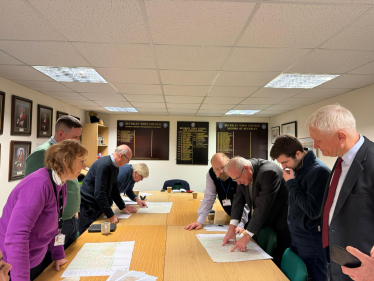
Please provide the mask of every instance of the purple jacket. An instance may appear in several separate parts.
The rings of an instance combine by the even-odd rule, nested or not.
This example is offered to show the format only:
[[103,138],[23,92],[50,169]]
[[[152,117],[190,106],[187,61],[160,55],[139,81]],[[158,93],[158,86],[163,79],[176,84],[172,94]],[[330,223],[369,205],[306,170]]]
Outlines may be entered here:
[[[39,265],[45,256],[48,248],[51,253],[53,260],[63,259],[65,255],[63,246],[54,246],[54,238],[58,233],[58,217],[56,203],[56,199],[52,183],[46,168],[41,168],[23,179],[12,191],[3,210],[3,214],[0,220],[0,248],[4,256],[4,260],[12,265],[11,274],[12,281],[25,280],[30,280],[30,269]],[[65,207],[66,201],[66,183],[62,186],[56,185],[58,195],[62,188],[63,194],[63,204]]]

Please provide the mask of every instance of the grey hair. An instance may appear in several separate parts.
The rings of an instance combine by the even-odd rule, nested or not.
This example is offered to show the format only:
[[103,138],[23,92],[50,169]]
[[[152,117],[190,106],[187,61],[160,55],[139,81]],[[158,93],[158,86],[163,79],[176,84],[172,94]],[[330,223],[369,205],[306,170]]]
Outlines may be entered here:
[[144,163],[141,163],[137,164],[133,164],[132,167],[133,171],[137,172],[136,173],[144,178],[147,178],[149,175],[149,171],[148,166]]
[[115,153],[118,155],[122,154],[127,155],[127,154],[130,150],[127,146],[121,145],[119,146],[115,149]]
[[234,158],[230,159],[230,161],[226,164],[225,168],[225,172],[228,173],[228,171],[230,168],[234,168],[239,171],[240,171],[245,167],[243,166],[247,166],[250,167],[253,171],[253,169],[252,165],[250,161],[244,158],[239,156],[235,156]]
[[335,134],[338,130],[342,130],[349,134],[356,132],[356,121],[352,113],[347,109],[343,107],[338,104],[334,104],[323,107],[315,112],[310,116],[306,122],[306,129],[309,133],[309,128],[315,129],[323,133],[330,134]]

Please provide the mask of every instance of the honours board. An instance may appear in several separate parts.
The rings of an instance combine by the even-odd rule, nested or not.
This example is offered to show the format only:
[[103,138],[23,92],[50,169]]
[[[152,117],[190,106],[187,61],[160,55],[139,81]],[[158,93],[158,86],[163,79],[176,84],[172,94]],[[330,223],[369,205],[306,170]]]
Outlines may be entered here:
[[169,160],[169,131],[170,125],[168,121],[135,121],[117,120],[117,146],[124,144],[128,145],[132,150],[133,155],[131,159],[138,160]]
[[216,125],[217,136],[216,141],[216,152],[220,152],[224,153],[229,157],[240,156],[247,159],[252,158],[268,159],[268,123],[245,123],[223,122],[217,122]]
[[208,144],[209,126],[209,122],[177,122],[177,159],[176,164],[208,165]]

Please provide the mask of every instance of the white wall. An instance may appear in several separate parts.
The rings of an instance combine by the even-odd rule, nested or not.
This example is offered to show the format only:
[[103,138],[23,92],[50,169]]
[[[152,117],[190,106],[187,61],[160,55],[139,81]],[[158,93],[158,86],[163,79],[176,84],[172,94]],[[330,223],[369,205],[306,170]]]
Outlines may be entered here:
[[[351,111],[355,117],[356,121],[357,131],[371,140],[374,140],[374,84],[369,86],[352,91],[317,103],[270,118],[269,127],[281,126],[281,124],[291,122],[296,120],[298,124],[298,138],[310,137],[305,128],[305,124],[309,116],[320,108],[327,105],[338,103]],[[324,157],[320,151],[318,151],[318,157],[332,169],[336,159],[335,157]],[[269,141],[269,153],[271,148],[271,144]]]
[[[62,111],[81,118],[82,122],[86,122],[86,116],[84,111],[60,101],[18,84],[4,78],[0,77],[0,91],[6,92],[5,93],[4,124],[3,133],[0,137],[1,150],[0,165],[0,216],[1,216],[3,208],[12,189],[18,184],[19,180],[8,182],[9,164],[9,156],[10,142],[11,140],[20,141],[32,141],[31,150],[34,150],[37,146],[37,144],[43,143],[49,139],[45,138],[36,138],[37,124],[37,105],[39,104],[48,106],[53,108],[53,135],[56,115],[56,111]],[[32,124],[32,129],[31,136],[10,136],[11,110],[11,103],[12,95],[23,97],[33,101]]]
[[153,115],[145,116],[115,115],[111,115],[97,114],[104,119],[105,125],[109,127],[109,152],[112,153],[115,149],[117,145],[117,120],[132,120],[155,121],[170,121],[170,129],[169,160],[133,160],[129,163],[146,163],[150,171],[150,176],[146,179],[136,184],[134,189],[139,189],[140,191],[161,190],[165,180],[174,179],[182,179],[189,182],[191,190],[198,191],[205,191],[206,174],[210,167],[210,162],[206,165],[176,165],[176,158],[177,126],[177,121],[209,122],[209,135],[208,156],[209,160],[216,152],[216,122],[260,122],[269,123],[269,118],[234,117],[202,117],[180,116],[157,116]]

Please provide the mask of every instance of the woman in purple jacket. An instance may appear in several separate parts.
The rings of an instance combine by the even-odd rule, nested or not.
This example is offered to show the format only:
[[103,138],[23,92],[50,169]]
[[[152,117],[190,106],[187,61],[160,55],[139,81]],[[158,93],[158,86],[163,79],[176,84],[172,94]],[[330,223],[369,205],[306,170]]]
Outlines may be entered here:
[[51,253],[52,257],[55,262],[55,269],[59,271],[59,267],[67,262],[64,251],[62,237],[60,233],[62,222],[61,218],[63,209],[66,203],[66,180],[74,180],[85,166],[85,158],[87,151],[85,147],[75,140],[65,140],[50,147],[46,152],[45,162],[46,166],[29,175],[20,182],[12,191],[3,210],[3,214],[0,220],[0,248],[5,262],[12,264],[10,272],[12,281],[35,279],[39,273],[38,266],[42,261],[48,249]]

